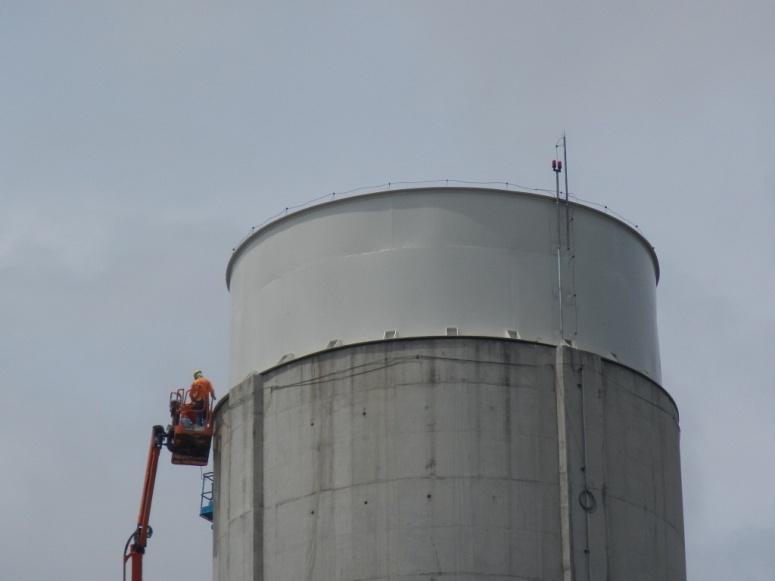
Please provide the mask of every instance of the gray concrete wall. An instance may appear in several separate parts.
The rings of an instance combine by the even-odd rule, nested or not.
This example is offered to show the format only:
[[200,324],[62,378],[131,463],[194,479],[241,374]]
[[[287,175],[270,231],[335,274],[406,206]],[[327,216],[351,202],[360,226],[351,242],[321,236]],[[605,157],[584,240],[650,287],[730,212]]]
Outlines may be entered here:
[[555,388],[558,416],[564,580],[681,581],[686,580],[677,408],[668,394],[648,379],[620,365],[591,354],[563,347],[557,349]]
[[457,337],[377,342],[330,350],[277,367],[237,385],[218,409],[215,451],[215,580],[222,581],[502,580],[685,581],[677,410],[666,392],[643,376],[589,353],[516,341]]
[[214,578],[226,580],[261,580],[263,519],[263,401],[260,376],[254,375],[233,388],[217,407],[213,450],[215,478],[214,483],[214,503],[219,508],[214,511],[213,528],[213,558]]

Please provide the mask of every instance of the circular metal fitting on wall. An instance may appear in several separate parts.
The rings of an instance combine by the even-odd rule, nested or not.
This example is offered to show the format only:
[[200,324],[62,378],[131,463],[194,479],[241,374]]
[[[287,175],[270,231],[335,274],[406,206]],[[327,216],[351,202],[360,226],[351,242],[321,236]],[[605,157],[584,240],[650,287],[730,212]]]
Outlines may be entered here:
[[580,505],[586,512],[593,513],[596,511],[597,505],[597,501],[595,495],[588,489],[584,489],[579,495],[578,501]]

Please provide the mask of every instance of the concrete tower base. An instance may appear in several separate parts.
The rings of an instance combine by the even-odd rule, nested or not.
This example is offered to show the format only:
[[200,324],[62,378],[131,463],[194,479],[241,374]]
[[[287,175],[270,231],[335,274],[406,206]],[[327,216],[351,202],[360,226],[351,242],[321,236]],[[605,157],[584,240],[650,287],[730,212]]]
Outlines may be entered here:
[[216,581],[373,581],[400,579],[407,581],[520,580],[545,581],[685,581],[685,567],[677,408],[667,392],[646,377],[588,352],[509,340],[453,337],[383,341],[336,348],[298,359],[253,376],[233,388],[216,410],[214,564]]

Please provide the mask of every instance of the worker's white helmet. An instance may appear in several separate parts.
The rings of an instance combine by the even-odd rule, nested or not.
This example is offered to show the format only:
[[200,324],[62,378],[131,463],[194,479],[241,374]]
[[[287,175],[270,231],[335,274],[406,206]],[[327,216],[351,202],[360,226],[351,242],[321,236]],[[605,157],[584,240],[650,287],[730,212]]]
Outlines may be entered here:
[[200,370],[196,370],[193,374],[194,379],[197,379],[203,376],[203,372]]

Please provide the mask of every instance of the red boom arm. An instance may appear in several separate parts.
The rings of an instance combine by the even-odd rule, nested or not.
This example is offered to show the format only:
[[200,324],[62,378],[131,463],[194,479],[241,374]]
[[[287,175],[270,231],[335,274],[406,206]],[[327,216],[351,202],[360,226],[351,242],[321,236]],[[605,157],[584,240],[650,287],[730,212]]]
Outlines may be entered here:
[[124,568],[123,579],[126,581],[126,562],[131,560],[131,581],[142,581],[142,560],[147,542],[152,533],[149,522],[155,482],[159,457],[166,437],[163,426],[153,426],[149,449],[146,470],[138,518],[137,528],[129,538],[125,547],[123,564]]

